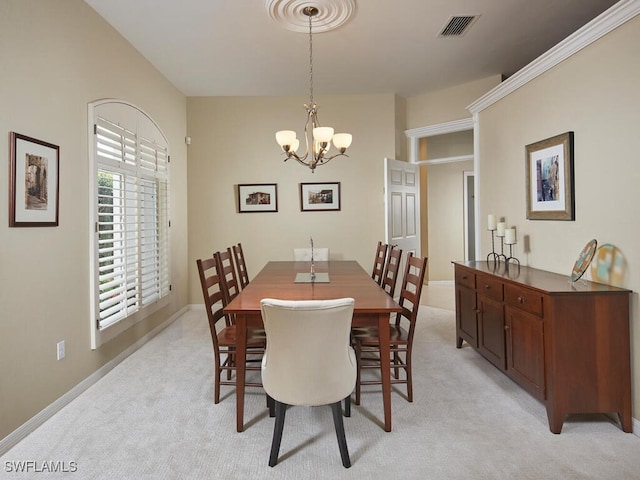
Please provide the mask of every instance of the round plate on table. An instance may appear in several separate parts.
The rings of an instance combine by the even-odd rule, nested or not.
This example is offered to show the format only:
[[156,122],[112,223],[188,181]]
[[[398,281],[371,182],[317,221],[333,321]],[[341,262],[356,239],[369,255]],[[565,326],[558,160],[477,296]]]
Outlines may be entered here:
[[585,246],[580,253],[573,267],[570,279],[574,282],[578,280],[584,273],[589,266],[592,260],[596,250],[597,244],[596,239],[591,239]]

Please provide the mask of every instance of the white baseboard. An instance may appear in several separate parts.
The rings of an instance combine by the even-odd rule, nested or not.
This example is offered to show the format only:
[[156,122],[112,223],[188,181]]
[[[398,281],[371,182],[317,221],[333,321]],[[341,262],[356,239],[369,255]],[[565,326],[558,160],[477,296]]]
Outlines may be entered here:
[[102,378],[126,358],[171,324],[174,321],[187,311],[190,307],[184,307],[175,313],[161,324],[148,333],[96,371],[42,410],[26,422],[0,441],[0,456],[4,455],[10,449],[77,397],[87,389]]

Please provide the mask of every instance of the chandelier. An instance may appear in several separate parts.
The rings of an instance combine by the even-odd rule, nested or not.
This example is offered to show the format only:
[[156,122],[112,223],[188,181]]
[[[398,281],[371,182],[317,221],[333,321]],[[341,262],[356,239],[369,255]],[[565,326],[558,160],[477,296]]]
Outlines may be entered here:
[[[309,167],[313,173],[317,165],[322,165],[334,158],[340,156],[347,156],[345,152],[352,142],[352,135],[348,133],[335,133],[333,127],[321,127],[318,121],[317,111],[318,107],[313,98],[313,78],[312,17],[318,14],[318,8],[310,6],[303,8],[303,13],[309,17],[309,31],[310,99],[308,104],[304,104],[307,114],[304,132],[306,147],[304,153],[299,155],[297,151],[300,145],[299,140],[296,136],[296,132],[292,130],[284,130],[276,132],[276,140],[286,155],[285,162],[292,157],[301,164]],[[339,152],[332,155],[327,155],[331,147],[331,141]]]

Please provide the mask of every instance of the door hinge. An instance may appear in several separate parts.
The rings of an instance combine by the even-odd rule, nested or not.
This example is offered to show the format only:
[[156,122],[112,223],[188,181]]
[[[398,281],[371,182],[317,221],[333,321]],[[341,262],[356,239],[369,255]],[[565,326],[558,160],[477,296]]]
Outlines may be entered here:
[[95,136],[96,134],[97,136],[97,124],[94,124],[93,132]]

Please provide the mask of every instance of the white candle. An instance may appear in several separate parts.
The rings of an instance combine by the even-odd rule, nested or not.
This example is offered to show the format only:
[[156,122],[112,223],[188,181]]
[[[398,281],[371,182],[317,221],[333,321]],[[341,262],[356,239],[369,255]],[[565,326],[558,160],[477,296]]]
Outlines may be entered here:
[[496,216],[492,214],[489,214],[488,217],[488,230],[496,230]]
[[495,234],[499,237],[504,237],[505,235],[506,222],[498,222],[497,225],[497,234]]
[[508,228],[510,229],[505,229],[505,243],[508,244],[514,244],[516,243],[515,236],[515,228]]

